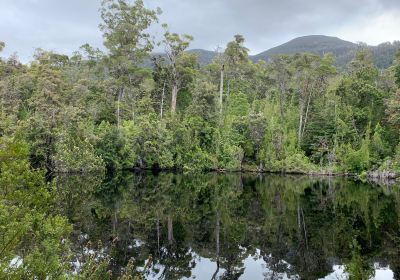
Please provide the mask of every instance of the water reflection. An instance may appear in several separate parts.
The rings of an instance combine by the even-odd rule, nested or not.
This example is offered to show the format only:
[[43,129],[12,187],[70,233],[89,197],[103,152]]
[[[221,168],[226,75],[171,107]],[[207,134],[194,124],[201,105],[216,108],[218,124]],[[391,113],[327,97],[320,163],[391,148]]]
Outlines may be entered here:
[[148,173],[119,173],[105,178],[98,176],[69,176],[56,178],[59,192],[60,211],[70,219],[75,229],[74,239],[77,254],[84,252],[87,240],[94,244],[101,240],[102,250],[113,257],[112,268],[116,276],[133,257],[137,268],[149,279],[346,279],[349,273],[355,279],[366,279],[370,276],[380,279],[400,279],[400,191],[398,186],[383,187],[339,178],[323,178],[273,175],[261,176],[246,174],[218,174],[180,175],[169,173],[152,174]]

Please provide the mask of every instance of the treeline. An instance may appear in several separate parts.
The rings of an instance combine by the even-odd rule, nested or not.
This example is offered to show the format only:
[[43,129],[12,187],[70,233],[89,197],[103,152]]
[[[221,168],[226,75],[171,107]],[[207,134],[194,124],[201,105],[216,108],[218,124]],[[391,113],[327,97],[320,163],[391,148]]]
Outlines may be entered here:
[[[187,170],[249,170],[287,172],[360,173],[371,170],[398,170],[400,163],[399,128],[400,124],[400,53],[392,66],[383,73],[377,70],[367,49],[360,48],[344,72],[337,72],[332,55],[319,56],[307,53],[275,56],[266,62],[250,62],[244,38],[238,34],[207,66],[200,66],[194,53],[185,52],[193,39],[190,35],[171,33],[167,25],[163,25],[165,32],[161,42],[155,42],[147,30],[150,25],[157,23],[158,11],[147,9],[140,0],[133,2],[108,0],[103,2],[101,13],[103,21],[100,25],[104,37],[105,53],[86,44],[70,57],[40,49],[36,51],[32,62],[24,65],[14,56],[0,61],[0,133],[3,138],[23,139],[29,146],[29,159],[32,166],[60,172],[87,172],[96,170],[132,168],[153,168]],[[156,44],[163,46],[166,56],[153,58],[153,68],[143,68],[143,62],[150,54]]]

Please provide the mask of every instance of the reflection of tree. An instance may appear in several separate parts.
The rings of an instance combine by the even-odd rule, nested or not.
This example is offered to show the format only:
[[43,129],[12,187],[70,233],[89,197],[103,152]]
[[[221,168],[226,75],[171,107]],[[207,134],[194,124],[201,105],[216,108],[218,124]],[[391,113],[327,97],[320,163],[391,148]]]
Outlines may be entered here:
[[263,259],[267,264],[266,277],[279,278],[282,273],[306,279],[322,278],[329,273],[335,260],[342,260],[350,264],[353,254],[350,246],[355,239],[360,247],[360,254],[365,256],[365,263],[373,264],[373,256],[380,255],[382,261],[389,262],[398,279],[399,267],[399,207],[400,197],[398,189],[384,192],[381,188],[337,178],[324,179],[303,177],[261,176],[230,174],[204,174],[190,175],[161,173],[157,175],[148,174],[128,175],[124,174],[107,179],[101,184],[97,181],[81,181],[71,178],[70,186],[79,186],[79,193],[73,193],[74,187],[64,188],[60,194],[60,206],[80,230],[89,234],[93,241],[101,239],[105,245],[112,239],[118,239],[113,253],[114,271],[118,272],[120,267],[125,266],[130,258],[134,257],[136,266],[145,267],[146,273],[158,274],[164,279],[178,279],[191,276],[191,272],[196,263],[194,259],[197,255],[214,260],[215,266],[210,274],[215,279],[238,279],[246,270],[242,262],[258,248]]

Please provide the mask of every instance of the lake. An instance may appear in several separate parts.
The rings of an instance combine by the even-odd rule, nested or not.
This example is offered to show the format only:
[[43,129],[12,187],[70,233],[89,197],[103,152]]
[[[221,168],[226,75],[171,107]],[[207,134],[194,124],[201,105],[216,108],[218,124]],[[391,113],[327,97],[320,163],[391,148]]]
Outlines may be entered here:
[[131,258],[137,270],[147,279],[347,279],[349,273],[360,279],[400,279],[400,186],[382,186],[359,182],[344,178],[243,174],[239,173],[223,174],[211,173],[205,174],[141,173],[123,172],[112,175],[58,176],[54,178],[58,189],[59,212],[68,217],[74,228],[72,239],[74,251],[74,267],[78,271],[88,255],[111,256],[113,275],[118,275]]

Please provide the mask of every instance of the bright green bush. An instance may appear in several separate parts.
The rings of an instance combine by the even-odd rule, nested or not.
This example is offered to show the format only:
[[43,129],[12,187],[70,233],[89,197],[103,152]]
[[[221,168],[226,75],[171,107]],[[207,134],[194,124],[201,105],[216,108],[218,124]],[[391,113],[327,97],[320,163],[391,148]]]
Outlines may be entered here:
[[132,168],[134,165],[134,158],[135,160],[134,150],[129,147],[126,142],[126,138],[122,132],[115,126],[107,122],[102,122],[97,128],[95,132],[97,139],[95,149],[98,156],[102,158],[105,164],[106,168],[111,169],[115,169]]
[[73,137],[72,135],[69,134],[65,135],[61,135],[59,140],[56,145],[56,153],[53,159],[54,164],[56,172],[80,172],[82,173],[96,171],[103,171],[105,167],[103,159],[97,155],[95,149],[89,141],[85,139],[81,139],[77,136]]
[[66,218],[54,214],[52,195],[44,181],[44,172],[31,169],[28,160],[28,146],[17,139],[2,139],[0,141],[0,183],[1,187],[0,192],[0,241],[0,279],[59,279],[60,275],[63,275],[68,267],[65,258],[69,249],[66,238],[72,229]]

